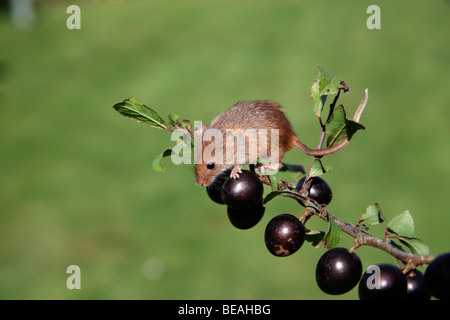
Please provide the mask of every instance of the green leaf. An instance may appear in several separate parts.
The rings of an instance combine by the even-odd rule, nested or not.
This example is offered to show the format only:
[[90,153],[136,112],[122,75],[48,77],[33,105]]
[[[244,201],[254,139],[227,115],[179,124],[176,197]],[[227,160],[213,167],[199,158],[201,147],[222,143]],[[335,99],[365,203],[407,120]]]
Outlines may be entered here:
[[365,126],[364,126],[361,124],[352,120],[347,119],[346,132],[346,136],[350,138],[354,135],[353,134],[360,130],[365,130]]
[[113,107],[116,111],[125,116],[146,124],[150,125],[151,127],[163,129],[168,129],[168,128],[165,122],[159,115],[156,111],[151,108],[146,106],[140,101],[136,98],[132,97],[129,97],[122,102],[116,103]]
[[343,106],[339,105],[334,111],[331,117],[325,126],[326,130],[326,143],[328,147],[329,147],[335,143],[337,143],[337,139],[345,130],[347,123],[347,118],[346,113]]
[[327,247],[330,248],[336,247],[339,243],[341,236],[341,231],[333,219],[334,218],[329,217],[329,228],[325,236],[325,242]]
[[381,223],[385,221],[383,216],[382,215],[381,209],[378,203],[375,203],[367,207],[366,211],[361,217],[362,221],[363,220],[364,224],[371,225],[376,225]]
[[314,111],[316,115],[320,117],[322,111],[326,100],[328,95],[334,95],[338,93],[339,89],[343,87],[343,80],[340,78],[335,76],[328,71],[324,68],[318,64],[319,74],[317,79],[313,83],[311,87],[311,96],[314,102]]
[[328,122],[327,122],[325,126],[326,132],[326,143],[328,147],[337,144],[342,141],[347,137],[351,138],[356,131],[360,130],[364,130],[365,128],[363,125],[352,120],[348,119],[344,107],[340,104],[334,111]]
[[321,175],[332,170],[333,169],[332,167],[328,165],[324,165],[321,159],[314,159],[314,160],[311,165],[310,170],[310,176],[312,177]]
[[415,229],[414,222],[412,217],[409,211],[408,210],[394,217],[389,223],[387,227],[390,231],[398,235],[398,236],[407,237],[413,237]]
[[267,194],[264,198],[263,203],[264,205],[268,202],[272,200],[276,197],[282,194],[289,194],[306,199],[307,198],[302,197],[296,192],[288,190],[279,190],[275,191],[272,191]]
[[175,114],[169,114],[168,117],[168,121],[170,126],[175,128],[175,124],[176,124],[179,118],[179,115]]
[[323,231],[317,231],[306,229],[305,240],[310,243],[314,247],[318,247],[322,241],[325,235],[325,232]]
[[398,237],[398,240],[405,245],[410,249],[412,253],[422,255],[426,255],[430,253],[429,248],[422,240],[418,238],[401,236],[402,237]]
[[172,151],[172,149],[166,149],[153,160],[152,165],[153,169],[158,172],[164,172],[166,171],[165,167],[163,163],[163,158],[164,158],[171,155]]

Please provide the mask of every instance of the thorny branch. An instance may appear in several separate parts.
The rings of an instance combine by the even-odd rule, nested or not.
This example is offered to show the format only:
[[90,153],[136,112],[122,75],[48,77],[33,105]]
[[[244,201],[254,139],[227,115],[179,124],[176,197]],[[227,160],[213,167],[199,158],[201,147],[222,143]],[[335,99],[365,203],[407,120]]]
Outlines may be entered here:
[[[284,180],[279,181],[277,187],[277,191],[292,191],[288,193],[280,193],[281,196],[292,198],[301,202],[307,209],[300,219],[306,222],[311,216],[315,215],[328,222],[332,218],[340,230],[354,238],[355,244],[350,250],[352,251],[361,246],[365,245],[378,248],[388,253],[395,258],[405,264],[404,274],[417,266],[430,264],[433,259],[438,256],[432,254],[426,255],[422,255],[405,252],[394,245],[388,236],[383,239],[378,238],[370,234],[359,224],[351,224],[340,220],[331,214],[326,207],[309,198],[307,190],[309,186],[310,170],[308,170],[307,176],[303,185],[300,191],[296,193],[292,192],[296,186]],[[359,122],[362,113],[367,103],[368,97],[368,90],[366,89],[362,100],[354,115],[353,121]],[[322,147],[326,133],[323,125],[323,130],[319,141],[318,148]],[[338,145],[344,147],[350,141],[350,137],[348,137]],[[263,183],[271,185],[266,176],[261,178]],[[337,98],[330,107],[333,108]],[[314,157],[315,160],[322,157]]]
[[[295,189],[295,184],[291,184],[284,180],[279,181],[277,186],[279,191],[291,191],[291,192],[280,194],[282,196],[288,197],[299,201],[303,204],[311,216],[314,215],[327,222],[331,219],[333,219],[337,226],[345,233],[354,238],[355,244],[352,248],[352,251],[357,248],[365,245],[378,248],[388,253],[392,256],[406,265],[405,272],[418,266],[430,264],[432,260],[438,256],[434,254],[424,255],[415,254],[406,252],[400,249],[391,242],[389,238],[385,239],[378,238],[370,234],[359,224],[352,224],[342,221],[331,214],[326,206],[318,204],[319,203],[307,197],[307,192],[304,188],[297,193],[292,192]],[[262,182],[270,185],[269,181],[263,177]],[[308,219],[307,214],[302,216],[302,218]]]

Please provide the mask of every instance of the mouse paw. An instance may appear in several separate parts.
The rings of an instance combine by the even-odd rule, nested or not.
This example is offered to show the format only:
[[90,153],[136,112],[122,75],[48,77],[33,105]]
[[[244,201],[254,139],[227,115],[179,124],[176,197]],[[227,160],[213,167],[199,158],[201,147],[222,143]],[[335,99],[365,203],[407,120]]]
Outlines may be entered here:
[[242,171],[240,167],[239,166],[235,166],[232,170],[230,176],[231,178],[236,179],[234,178],[239,178],[239,173],[242,173]]
[[267,175],[276,174],[279,169],[281,166],[281,164],[262,164],[259,168],[258,172],[259,171],[262,175]]

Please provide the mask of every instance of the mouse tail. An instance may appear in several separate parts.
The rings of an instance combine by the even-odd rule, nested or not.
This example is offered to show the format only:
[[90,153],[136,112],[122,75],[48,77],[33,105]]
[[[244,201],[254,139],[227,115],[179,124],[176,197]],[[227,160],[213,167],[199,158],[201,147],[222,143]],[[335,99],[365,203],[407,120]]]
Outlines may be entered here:
[[335,152],[343,148],[348,142],[347,138],[338,144],[324,149],[312,149],[308,148],[305,144],[303,144],[296,136],[293,144],[300,149],[306,154],[311,156],[315,156],[319,157],[334,153]]

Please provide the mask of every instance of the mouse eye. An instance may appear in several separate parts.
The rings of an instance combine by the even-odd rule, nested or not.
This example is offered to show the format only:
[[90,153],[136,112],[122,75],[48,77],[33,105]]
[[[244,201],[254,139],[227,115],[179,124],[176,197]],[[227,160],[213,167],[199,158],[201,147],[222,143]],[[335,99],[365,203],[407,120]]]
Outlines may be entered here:
[[213,169],[215,165],[212,161],[211,163],[208,163],[207,166],[208,169]]

